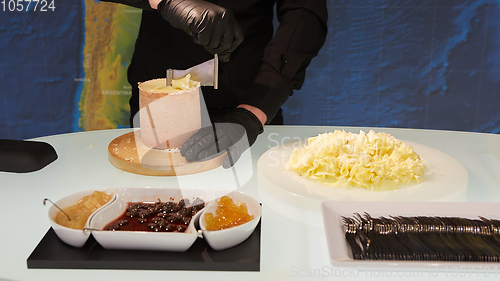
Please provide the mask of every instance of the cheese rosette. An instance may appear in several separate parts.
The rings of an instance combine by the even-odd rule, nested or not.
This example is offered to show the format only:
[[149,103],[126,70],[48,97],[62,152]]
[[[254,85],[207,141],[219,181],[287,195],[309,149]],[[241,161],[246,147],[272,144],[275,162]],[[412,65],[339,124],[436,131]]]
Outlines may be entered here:
[[413,182],[421,183],[424,173],[424,163],[412,147],[398,140],[389,134],[383,133],[376,133],[371,129],[367,135],[362,131],[358,134],[337,130],[332,133],[325,133],[308,139],[308,143],[303,148],[294,150],[289,160],[285,166],[285,170],[295,171],[299,176],[316,181],[321,184],[338,187],[359,187],[374,191],[398,189],[399,185]]

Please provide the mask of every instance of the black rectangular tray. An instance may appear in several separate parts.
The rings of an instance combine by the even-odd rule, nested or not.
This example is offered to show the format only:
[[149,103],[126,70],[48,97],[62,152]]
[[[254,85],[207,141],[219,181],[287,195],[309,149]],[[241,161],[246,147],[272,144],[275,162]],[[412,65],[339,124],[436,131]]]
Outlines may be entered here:
[[91,236],[85,245],[81,248],[77,248],[67,245],[59,239],[51,227],[26,261],[28,268],[47,269],[105,269],[128,270],[190,270],[213,271],[260,271],[260,255],[261,225],[260,221],[255,230],[250,237],[241,244],[229,249],[218,251],[212,250],[205,240],[198,238],[192,246],[185,252],[148,251],[132,250],[106,250]]

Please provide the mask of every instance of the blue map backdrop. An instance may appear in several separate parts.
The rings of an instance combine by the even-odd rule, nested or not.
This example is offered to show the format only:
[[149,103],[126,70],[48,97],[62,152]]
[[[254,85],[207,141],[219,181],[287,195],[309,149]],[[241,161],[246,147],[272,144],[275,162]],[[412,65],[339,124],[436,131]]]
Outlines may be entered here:
[[[500,133],[500,0],[328,0],[329,32],[325,45],[308,69],[306,81],[302,89],[296,92],[283,106],[286,124],[310,125],[399,127],[456,130]],[[48,12],[20,12],[0,11],[0,129],[0,138],[21,139],[83,130],[79,122],[81,117],[80,106],[84,73],[83,67],[84,59],[86,1],[55,0],[56,10]]]
[[77,108],[74,104],[78,102],[81,91],[81,84],[76,79],[82,76],[82,54],[84,31],[83,21],[84,17],[84,7],[83,2],[70,4],[66,1],[55,1],[56,10],[43,12],[31,10],[27,12],[9,11],[8,7],[0,12],[0,138],[20,139],[62,133],[73,132],[75,127]]
[[297,92],[285,105],[286,119],[289,124],[305,124],[402,127],[491,132],[500,133],[500,1],[474,0],[353,1],[329,0],[329,36],[321,52],[309,69],[306,84],[301,92]]

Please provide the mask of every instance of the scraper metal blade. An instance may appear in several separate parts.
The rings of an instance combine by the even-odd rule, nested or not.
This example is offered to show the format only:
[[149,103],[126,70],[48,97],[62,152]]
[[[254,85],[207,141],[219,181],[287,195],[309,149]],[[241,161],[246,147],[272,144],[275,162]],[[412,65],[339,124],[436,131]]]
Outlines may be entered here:
[[214,58],[201,64],[197,65],[185,70],[171,70],[172,69],[167,70],[167,85],[170,83],[169,79],[170,74],[168,72],[171,71],[172,75],[171,78],[179,78],[183,77],[188,74],[191,74],[191,80],[199,81],[202,86],[213,86],[216,90],[218,87],[218,57],[216,53]]

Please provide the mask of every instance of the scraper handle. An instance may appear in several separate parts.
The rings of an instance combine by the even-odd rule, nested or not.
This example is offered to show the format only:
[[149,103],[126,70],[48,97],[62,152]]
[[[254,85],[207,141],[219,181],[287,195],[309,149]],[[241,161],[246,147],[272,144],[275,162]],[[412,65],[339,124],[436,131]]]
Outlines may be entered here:
[[214,89],[218,89],[218,63],[219,61],[218,54],[215,54],[214,57],[214,76],[213,74],[214,79],[213,83]]
[[171,86],[172,81],[173,77],[173,71],[172,69],[168,69],[166,72],[166,85],[167,87]]

